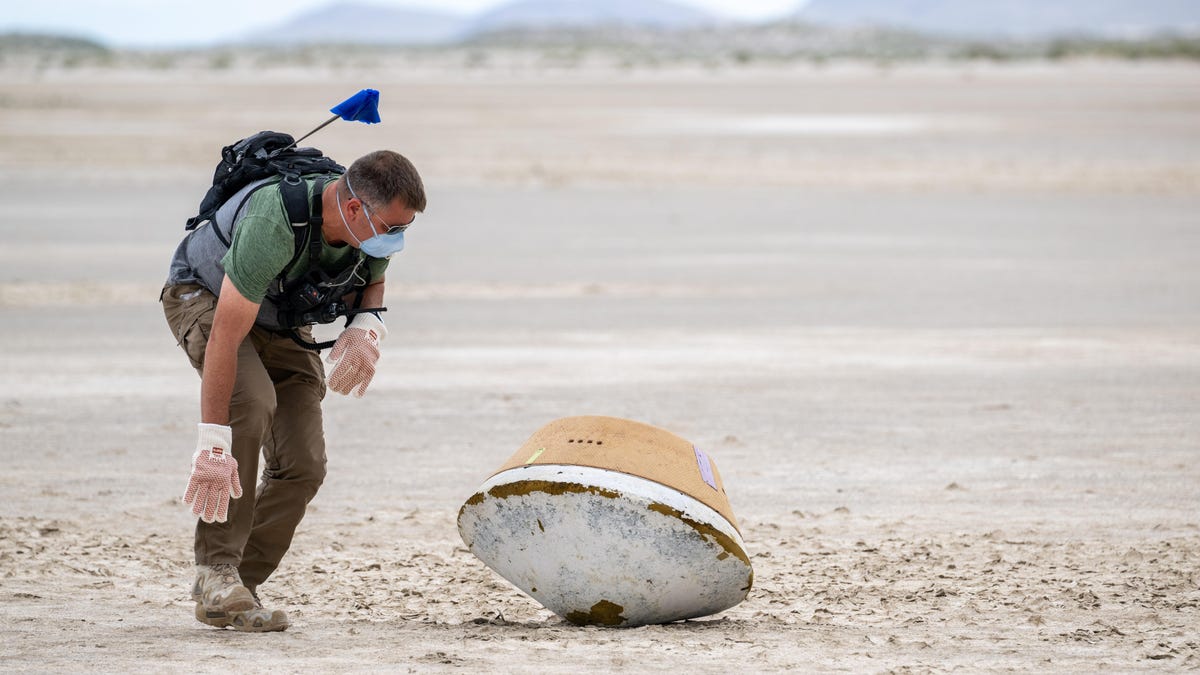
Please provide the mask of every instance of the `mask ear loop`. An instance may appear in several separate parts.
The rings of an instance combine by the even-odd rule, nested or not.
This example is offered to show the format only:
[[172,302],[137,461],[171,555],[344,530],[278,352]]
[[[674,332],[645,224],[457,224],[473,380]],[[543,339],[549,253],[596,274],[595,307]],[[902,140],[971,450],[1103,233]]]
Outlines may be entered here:
[[[338,209],[339,215],[347,232],[354,240],[360,249],[363,243],[353,232],[346,219],[341,205],[340,192],[340,188],[335,188],[336,195],[338,200]],[[357,198],[352,189],[350,189],[351,195],[355,198]],[[347,178],[347,185],[349,189],[348,176]]]
[[366,261],[365,257],[360,256],[353,269],[352,274],[356,279],[358,284],[365,286],[367,283],[367,278],[359,273],[360,268]]
[[317,285],[323,287],[330,287],[343,285],[353,277],[362,285],[366,285],[367,279],[358,272],[366,261],[366,256],[358,256],[353,266],[346,269],[335,276],[331,276],[327,274],[322,270],[318,270],[323,279]]

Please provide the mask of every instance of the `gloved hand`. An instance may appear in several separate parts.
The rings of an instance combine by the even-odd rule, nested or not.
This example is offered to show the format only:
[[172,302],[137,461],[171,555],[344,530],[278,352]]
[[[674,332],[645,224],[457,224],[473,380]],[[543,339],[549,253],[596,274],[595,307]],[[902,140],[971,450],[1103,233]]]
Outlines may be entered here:
[[328,377],[328,385],[334,391],[341,394],[349,394],[353,391],[353,395],[359,398],[363,396],[375,373],[375,365],[380,355],[378,345],[387,333],[384,323],[374,314],[365,313],[356,315],[338,338],[326,360],[334,366]]
[[229,426],[200,423],[198,427],[199,433],[198,448],[193,456],[192,471],[183,500],[187,504],[192,504],[192,512],[206,522],[225,522],[227,518],[229,499],[242,497],[242,490],[238,474],[238,463],[231,453],[232,431]]

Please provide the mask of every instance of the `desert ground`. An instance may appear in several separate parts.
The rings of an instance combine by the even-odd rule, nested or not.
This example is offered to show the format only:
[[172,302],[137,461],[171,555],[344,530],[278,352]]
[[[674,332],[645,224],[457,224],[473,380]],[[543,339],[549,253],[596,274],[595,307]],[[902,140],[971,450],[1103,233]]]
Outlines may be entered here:
[[[37,68],[0,64],[0,671],[80,672],[605,671],[1154,671],[1200,669],[1200,65],[1175,63],[839,64],[733,68],[462,68],[383,61],[316,67]],[[345,163],[378,146],[402,151],[422,170],[431,200],[388,273],[388,335],[377,378],[363,400],[328,395],[325,413],[330,472],[281,568],[260,592],[293,619],[286,633],[251,635],[206,628],[192,618],[191,512],[180,502],[194,448],[200,382],[169,334],[157,300],[169,258],[206,186],[222,145],[264,128],[300,134],[324,121],[330,107],[364,86],[381,90],[381,125],[335,123],[310,141]],[[716,617],[633,629],[575,628],[491,572],[465,548],[454,525],[459,506],[535,430],[555,418],[587,414],[626,417],[668,429],[704,447],[719,466],[756,573],[748,600]]]

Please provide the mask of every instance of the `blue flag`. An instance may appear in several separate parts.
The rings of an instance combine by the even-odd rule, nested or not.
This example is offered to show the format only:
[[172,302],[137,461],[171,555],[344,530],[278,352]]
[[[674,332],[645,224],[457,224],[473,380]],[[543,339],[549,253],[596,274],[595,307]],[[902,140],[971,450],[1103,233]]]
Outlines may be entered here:
[[349,98],[329,110],[347,121],[357,121],[371,124],[380,122],[378,111],[379,91],[372,89],[363,89]]

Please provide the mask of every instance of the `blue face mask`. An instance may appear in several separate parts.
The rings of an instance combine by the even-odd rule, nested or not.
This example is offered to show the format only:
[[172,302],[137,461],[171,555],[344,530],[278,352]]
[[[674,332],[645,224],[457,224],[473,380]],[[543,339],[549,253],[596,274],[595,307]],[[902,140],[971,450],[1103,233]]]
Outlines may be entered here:
[[405,242],[405,235],[403,231],[391,234],[379,234],[359,243],[360,250],[365,254],[374,258],[386,258],[403,250]]
[[[374,258],[387,258],[404,249],[404,231],[390,233],[376,234],[366,240],[359,240],[350,228],[342,210],[339,205],[338,211],[347,231],[357,244],[360,250],[365,254]],[[373,222],[363,202],[364,211],[368,214],[368,222],[373,226]],[[347,179],[347,184],[353,197],[357,197]],[[340,205],[340,189],[337,194]]]

